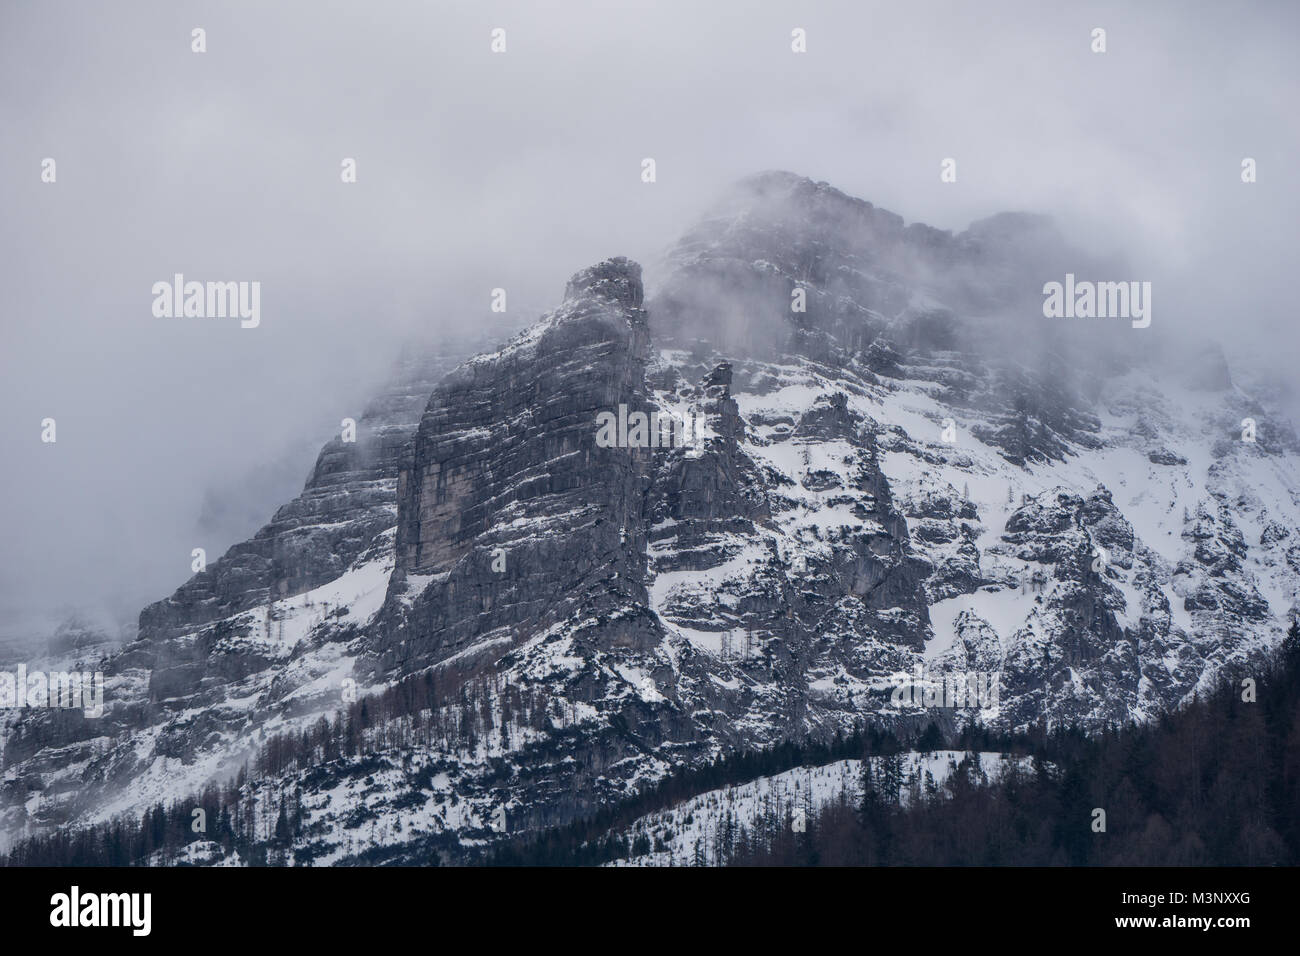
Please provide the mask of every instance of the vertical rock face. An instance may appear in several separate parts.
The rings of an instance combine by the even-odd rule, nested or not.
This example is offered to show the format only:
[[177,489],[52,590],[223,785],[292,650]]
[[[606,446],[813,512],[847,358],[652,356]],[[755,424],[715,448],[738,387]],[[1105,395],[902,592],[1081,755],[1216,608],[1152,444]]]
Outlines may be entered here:
[[644,536],[640,524],[641,499],[649,457],[648,449],[598,446],[597,416],[648,409],[644,379],[649,344],[639,265],[616,257],[579,272],[568,283],[563,304],[542,323],[494,354],[476,358],[453,373],[434,391],[415,437],[412,460],[398,482],[397,556],[376,664],[381,674],[419,667],[480,647],[505,649],[527,634],[539,633],[579,608],[600,616],[627,604],[645,604]]
[[396,522],[395,496],[399,469],[410,455],[412,438],[429,391],[462,355],[413,349],[395,368],[393,380],[357,420],[355,442],[336,437],[323,447],[301,494],[281,508],[251,539],[238,543],[166,599],[141,611],[139,637],[122,665],[150,667],[150,697],[155,700],[186,697],[204,686],[269,666],[269,658],[247,652],[236,657],[212,652],[227,632],[205,627],[317,588],[339,577]]

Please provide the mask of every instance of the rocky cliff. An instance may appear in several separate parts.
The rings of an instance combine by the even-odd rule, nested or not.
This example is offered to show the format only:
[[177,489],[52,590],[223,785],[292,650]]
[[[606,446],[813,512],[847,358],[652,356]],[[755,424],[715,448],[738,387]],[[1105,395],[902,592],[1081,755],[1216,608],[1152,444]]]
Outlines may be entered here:
[[[357,695],[388,693],[385,718],[357,735],[357,753],[311,766],[279,764],[246,785],[262,807],[301,793],[306,859],[329,863],[381,848],[398,860],[445,854],[502,832],[561,823],[624,798],[679,766],[793,739],[826,738],[864,723],[1104,726],[1173,709],[1226,666],[1251,667],[1281,638],[1300,571],[1300,481],[1294,432],[1216,366],[1192,383],[1167,373],[1127,339],[1054,326],[1041,312],[1044,277],[1106,268],[1071,251],[1045,219],[999,215],[956,235],[914,224],[822,184],[779,172],[746,180],[670,252],[666,271],[647,297],[637,263],[610,258],[572,276],[559,307],[512,341],[420,386],[363,425],[357,447],[327,446],[305,491],[258,534],[141,618],[140,638],[110,662],[110,713],[99,721],[28,716],[8,728],[3,785],[7,833],[108,816],[231,774],[272,735],[302,733]],[[995,679],[996,695],[971,708],[896,696],[919,670],[927,682],[974,672]],[[682,440],[652,441],[630,423],[698,421]],[[618,419],[617,441],[602,440],[602,416]],[[1257,441],[1242,441],[1240,420],[1258,422]]]

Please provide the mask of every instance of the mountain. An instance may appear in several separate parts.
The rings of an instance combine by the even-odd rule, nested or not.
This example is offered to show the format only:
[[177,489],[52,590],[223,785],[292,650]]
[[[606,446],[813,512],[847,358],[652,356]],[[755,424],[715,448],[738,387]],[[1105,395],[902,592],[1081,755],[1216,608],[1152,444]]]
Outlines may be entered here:
[[[461,860],[504,833],[563,824],[632,797],[675,770],[790,741],[827,740],[869,723],[910,733],[934,721],[946,732],[976,722],[1002,730],[1143,721],[1183,704],[1225,670],[1261,667],[1287,626],[1300,570],[1300,448],[1290,424],[1236,386],[1220,352],[1173,364],[1126,320],[1043,318],[1043,283],[1065,277],[1124,280],[1123,264],[1079,255],[1044,217],[1003,213],[955,234],[926,227],[792,173],[767,173],[744,180],[674,246],[648,295],[637,263],[613,257],[574,274],[557,309],[502,347],[448,370],[433,363],[407,373],[358,425],[358,442],[327,444],[303,492],[256,535],[141,615],[138,638],[107,661],[106,716],[32,710],[7,719],[0,796],[6,840],[141,811],[160,801],[233,809],[225,826],[252,842],[277,840],[277,862]],[[926,682],[975,673],[985,691],[976,707],[928,706],[923,691],[898,699],[919,668]],[[191,862],[238,859],[214,839]]]

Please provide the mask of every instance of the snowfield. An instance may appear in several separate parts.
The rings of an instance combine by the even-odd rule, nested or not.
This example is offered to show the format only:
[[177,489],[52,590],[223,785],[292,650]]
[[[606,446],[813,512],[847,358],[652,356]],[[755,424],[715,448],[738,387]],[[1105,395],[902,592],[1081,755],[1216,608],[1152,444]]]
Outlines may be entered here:
[[[706,792],[670,809],[641,817],[619,833],[628,838],[648,837],[652,852],[607,864],[614,866],[672,866],[717,865],[720,861],[723,830],[753,829],[760,821],[773,815],[785,826],[793,826],[795,813],[801,809],[808,820],[820,809],[841,800],[853,806],[861,799],[862,760],[849,759],[814,768],[799,768],[748,783]],[[1025,771],[1030,767],[1029,759],[988,752],[943,751],[903,754],[904,787],[899,798],[905,806],[928,787],[941,787],[963,761],[978,761],[979,769],[970,771],[988,781],[996,780],[1013,761]],[[872,758],[877,774],[881,758]]]

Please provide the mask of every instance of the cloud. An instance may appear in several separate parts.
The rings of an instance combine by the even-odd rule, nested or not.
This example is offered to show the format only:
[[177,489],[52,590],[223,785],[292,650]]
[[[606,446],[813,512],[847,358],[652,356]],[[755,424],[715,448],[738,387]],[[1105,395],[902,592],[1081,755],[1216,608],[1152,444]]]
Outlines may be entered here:
[[[1049,213],[1092,250],[1124,252],[1140,278],[1155,281],[1162,320],[1279,356],[1296,355],[1289,283],[1299,202],[1285,164],[1296,152],[1295,7],[1157,4],[1046,8],[1040,3],[699,3],[657,1],[626,4],[324,4],[6,4],[0,15],[0,105],[7,146],[0,157],[0,272],[5,300],[0,381],[6,489],[0,508],[0,636],[22,637],[76,604],[127,617],[186,578],[192,546],[215,554],[249,531],[247,511],[214,528],[212,500],[230,501],[248,481],[250,507],[267,515],[309,471],[314,447],[382,381],[399,344],[413,337],[435,340],[484,319],[492,287],[506,287],[520,315],[553,307],[572,271],[611,254],[644,260],[650,285],[658,255],[731,181],[760,169],[792,168],[916,220],[953,230],[1007,208]],[[197,279],[260,280],[262,326],[244,331],[237,321],[154,319],[149,287],[178,271]],[[1239,161],[1258,159],[1259,183],[1240,184]],[[39,443],[39,421],[57,418],[58,444]],[[939,162],[957,158],[958,183],[939,183]],[[491,28],[506,28],[508,53],[489,53]],[[57,159],[57,184],[39,182],[41,158]],[[808,53],[790,53],[790,30],[807,29]],[[642,158],[657,159],[658,183],[639,182]],[[1108,29],[1108,52],[1088,50],[1093,27]],[[339,182],[343,157],[357,159],[358,183]],[[207,53],[190,52],[190,30],[207,30]]]

